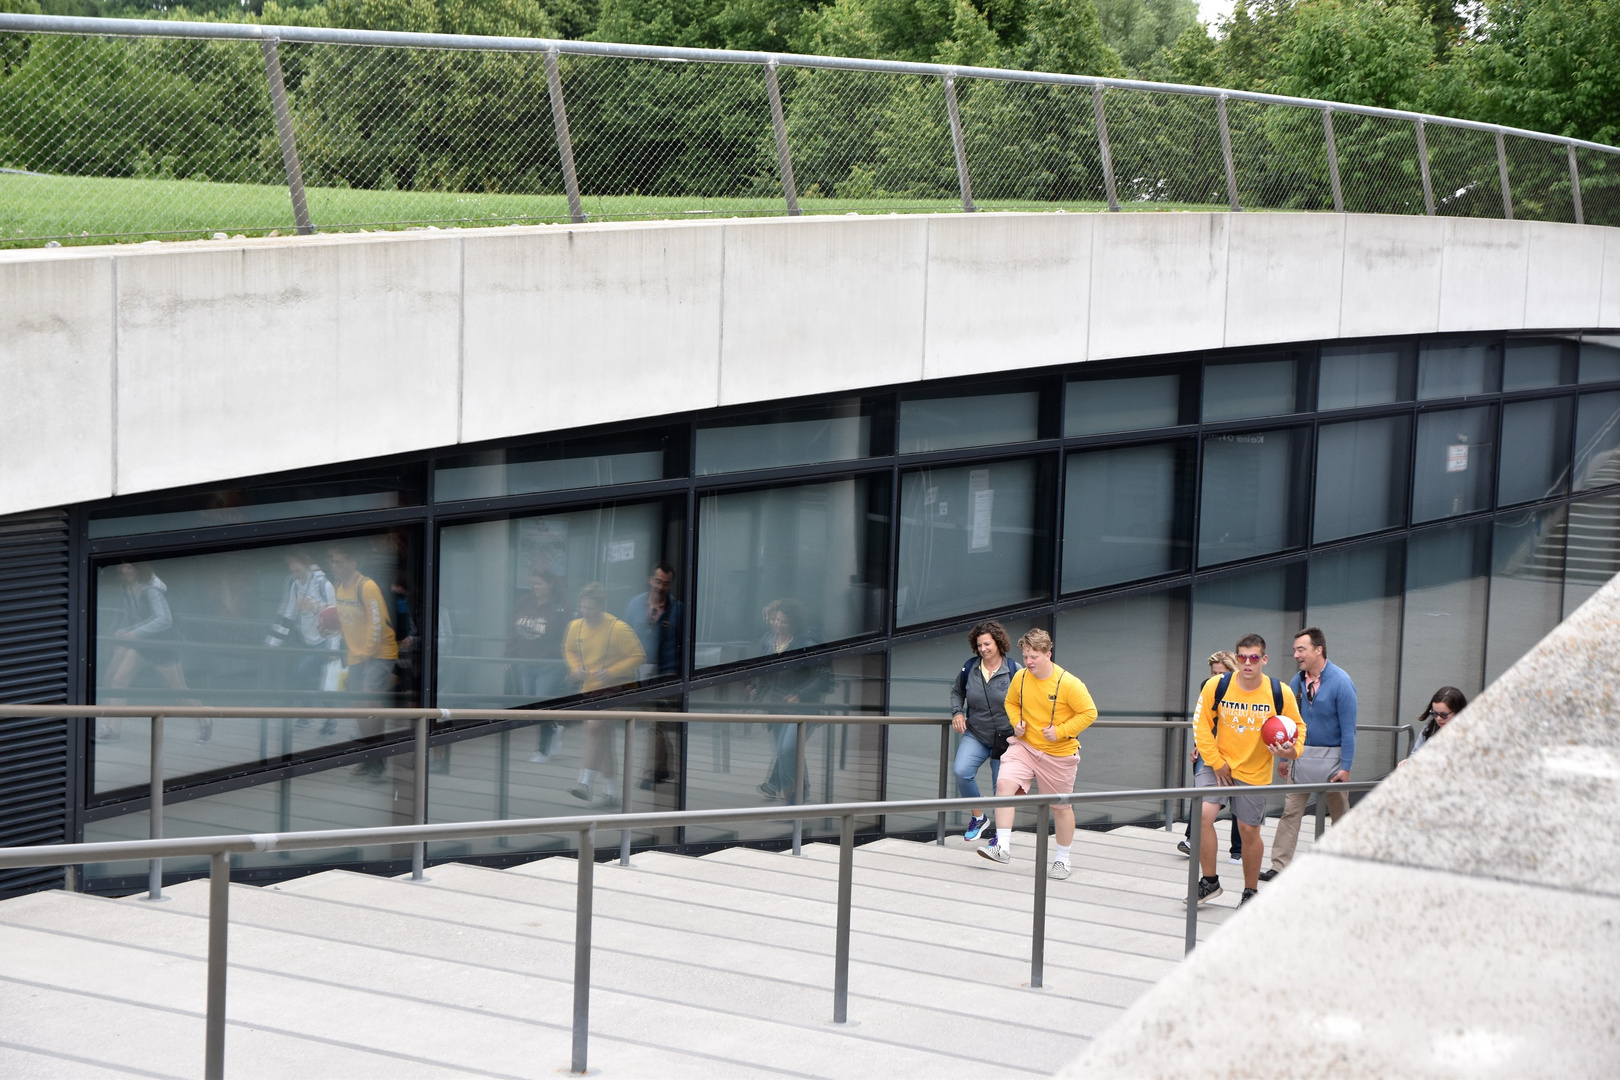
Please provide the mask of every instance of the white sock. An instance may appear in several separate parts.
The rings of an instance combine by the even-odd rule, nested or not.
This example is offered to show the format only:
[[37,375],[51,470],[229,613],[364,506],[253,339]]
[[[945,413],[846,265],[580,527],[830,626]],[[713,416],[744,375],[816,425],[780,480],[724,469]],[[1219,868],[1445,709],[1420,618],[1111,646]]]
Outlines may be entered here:
[[578,783],[588,787],[593,785],[597,774],[594,770],[584,769],[580,771]]
[[1066,845],[1054,845],[1055,853],[1055,861],[1066,864],[1070,864],[1070,846]]
[[1012,831],[1010,828],[1005,830],[998,829],[995,845],[1002,850],[1010,852],[1011,848]]
[[620,794],[620,787],[619,782],[615,779],[607,779],[604,785],[606,795],[611,798],[618,798]]

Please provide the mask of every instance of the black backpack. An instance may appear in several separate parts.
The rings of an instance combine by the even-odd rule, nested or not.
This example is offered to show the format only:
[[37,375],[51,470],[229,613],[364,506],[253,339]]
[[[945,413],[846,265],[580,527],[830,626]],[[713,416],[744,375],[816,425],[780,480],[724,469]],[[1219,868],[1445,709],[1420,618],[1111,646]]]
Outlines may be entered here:
[[[1212,709],[1217,719],[1219,707],[1223,702],[1230,686],[1234,673],[1229,671],[1221,675],[1212,705]],[[1274,711],[1273,715],[1284,716],[1284,701],[1281,681],[1271,676],[1266,677],[1272,688]]]

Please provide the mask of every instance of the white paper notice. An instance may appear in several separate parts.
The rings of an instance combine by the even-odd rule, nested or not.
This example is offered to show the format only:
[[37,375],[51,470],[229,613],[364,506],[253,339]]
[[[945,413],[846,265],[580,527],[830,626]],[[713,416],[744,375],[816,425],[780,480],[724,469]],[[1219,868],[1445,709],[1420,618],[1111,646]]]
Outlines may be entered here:
[[971,471],[969,481],[969,494],[971,510],[971,524],[969,534],[969,552],[986,552],[992,549],[992,530],[993,490],[989,486],[989,469]]
[[610,542],[607,547],[607,562],[614,563],[633,561],[635,557],[635,541],[631,540]]
[[1446,464],[1446,473],[1452,473],[1466,472],[1468,467],[1469,446],[1465,444],[1452,444],[1447,447]]

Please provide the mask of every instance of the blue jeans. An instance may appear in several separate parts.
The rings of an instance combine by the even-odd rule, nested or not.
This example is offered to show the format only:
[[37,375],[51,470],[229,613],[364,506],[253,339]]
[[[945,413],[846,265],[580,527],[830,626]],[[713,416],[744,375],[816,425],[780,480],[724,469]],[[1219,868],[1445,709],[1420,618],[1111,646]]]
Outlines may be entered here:
[[977,772],[986,760],[990,760],[993,789],[999,776],[999,759],[991,757],[991,750],[970,733],[965,733],[960,740],[954,763],[954,769],[960,798],[977,798],[981,796],[981,791],[976,781]]

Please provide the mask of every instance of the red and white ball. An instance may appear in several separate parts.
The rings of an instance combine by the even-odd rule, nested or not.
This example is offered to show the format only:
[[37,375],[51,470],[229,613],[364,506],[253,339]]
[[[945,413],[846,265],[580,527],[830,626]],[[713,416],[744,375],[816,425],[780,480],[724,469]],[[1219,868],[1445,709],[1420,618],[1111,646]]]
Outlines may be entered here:
[[1296,737],[1297,727],[1293,720],[1286,716],[1274,715],[1266,720],[1262,727],[1262,738],[1268,746],[1281,748],[1291,745]]

